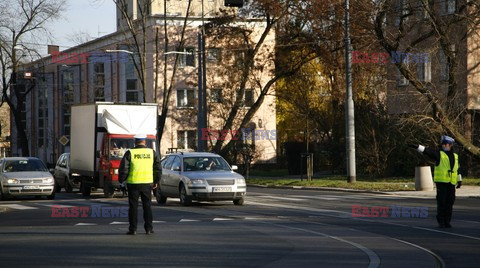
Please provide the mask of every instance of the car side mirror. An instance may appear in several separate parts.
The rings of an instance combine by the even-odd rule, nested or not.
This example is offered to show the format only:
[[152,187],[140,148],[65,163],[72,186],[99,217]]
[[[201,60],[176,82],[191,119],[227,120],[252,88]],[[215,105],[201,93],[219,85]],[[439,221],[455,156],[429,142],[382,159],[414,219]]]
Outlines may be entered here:
[[181,170],[180,167],[175,167],[174,166],[173,171],[180,171]]
[[238,166],[236,165],[232,165],[232,170],[238,170]]

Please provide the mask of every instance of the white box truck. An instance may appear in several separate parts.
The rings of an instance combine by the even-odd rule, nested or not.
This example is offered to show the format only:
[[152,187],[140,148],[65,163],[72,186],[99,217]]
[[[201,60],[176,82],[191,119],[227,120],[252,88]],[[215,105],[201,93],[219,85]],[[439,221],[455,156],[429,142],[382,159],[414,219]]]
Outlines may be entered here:
[[72,105],[71,110],[70,161],[70,172],[78,174],[76,183],[80,183],[80,190],[84,196],[89,196],[92,188],[103,188],[105,197],[112,197],[115,191],[121,187],[118,181],[118,169],[122,158],[127,149],[134,147],[134,135],[141,133],[147,135],[147,146],[154,149],[158,152],[156,135],[158,110],[157,104],[147,104],[135,105],[98,102],[94,104]]

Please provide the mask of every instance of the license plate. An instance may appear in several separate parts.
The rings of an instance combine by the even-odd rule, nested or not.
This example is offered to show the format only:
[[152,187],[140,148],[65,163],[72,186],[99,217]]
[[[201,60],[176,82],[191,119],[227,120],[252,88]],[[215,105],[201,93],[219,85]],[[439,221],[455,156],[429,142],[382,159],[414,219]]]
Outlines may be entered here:
[[39,189],[39,186],[25,186],[22,188],[27,189]]
[[213,190],[213,192],[231,192],[232,190],[232,188],[230,187],[214,187]]

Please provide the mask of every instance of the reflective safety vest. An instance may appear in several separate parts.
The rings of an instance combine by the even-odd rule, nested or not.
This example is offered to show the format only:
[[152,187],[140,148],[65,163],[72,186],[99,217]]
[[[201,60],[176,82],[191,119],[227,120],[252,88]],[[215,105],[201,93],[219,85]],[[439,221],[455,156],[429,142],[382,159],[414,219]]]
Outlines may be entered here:
[[154,153],[153,149],[149,148],[135,148],[129,150],[131,155],[129,174],[128,173],[127,182],[129,184],[140,184],[153,183],[153,173]]
[[458,156],[455,152],[454,155],[454,165],[452,171],[450,168],[450,161],[448,156],[445,152],[441,151],[440,152],[440,160],[439,165],[435,166],[434,173],[434,182],[450,183],[454,185],[458,184],[457,183],[458,175]]

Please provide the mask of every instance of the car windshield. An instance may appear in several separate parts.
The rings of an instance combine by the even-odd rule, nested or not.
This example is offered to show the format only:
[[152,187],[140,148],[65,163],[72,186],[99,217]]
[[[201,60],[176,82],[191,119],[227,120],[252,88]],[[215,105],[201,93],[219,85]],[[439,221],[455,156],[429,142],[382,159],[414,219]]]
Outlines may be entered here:
[[[136,147],[135,146],[134,139],[130,138],[113,138],[111,139],[110,140],[110,158],[113,159],[122,159],[125,153],[128,149]],[[146,142],[146,146],[154,149],[154,139],[147,139]]]
[[226,170],[230,171],[230,167],[224,159],[220,157],[185,157],[183,160],[184,171],[213,171]]
[[43,163],[43,162],[37,159],[26,159],[24,160],[6,160],[4,167],[4,172],[15,172],[34,171],[42,171],[49,172]]

